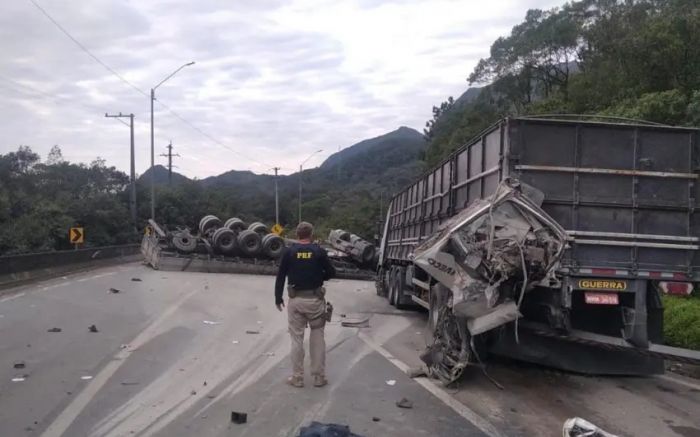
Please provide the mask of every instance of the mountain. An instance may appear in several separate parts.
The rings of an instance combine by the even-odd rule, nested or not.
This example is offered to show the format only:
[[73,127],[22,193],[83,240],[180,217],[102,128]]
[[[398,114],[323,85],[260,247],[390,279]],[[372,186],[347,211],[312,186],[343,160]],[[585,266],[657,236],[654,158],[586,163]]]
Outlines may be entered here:
[[351,162],[364,162],[368,159],[375,161],[378,159],[384,164],[391,166],[403,161],[414,158],[416,154],[424,150],[426,145],[422,134],[413,129],[406,127],[401,127],[396,130],[380,136],[362,141],[344,149],[330,156],[324,161],[320,167],[322,169],[327,169],[339,165],[348,164]]
[[[169,173],[167,168],[161,165],[157,165],[153,167],[155,179],[155,185],[167,185],[169,182]],[[186,181],[190,179],[183,175],[176,172],[172,172],[172,184],[179,184]],[[138,182],[150,183],[151,173],[151,169],[149,168],[138,178]]]

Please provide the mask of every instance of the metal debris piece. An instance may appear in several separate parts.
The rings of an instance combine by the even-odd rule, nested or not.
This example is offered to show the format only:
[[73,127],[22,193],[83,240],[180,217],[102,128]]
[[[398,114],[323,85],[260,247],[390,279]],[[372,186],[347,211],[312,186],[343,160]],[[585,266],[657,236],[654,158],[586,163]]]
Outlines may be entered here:
[[203,383],[203,386],[207,386],[207,382],[205,380]]
[[96,326],[96,325],[92,324],[94,325],[90,325],[88,329],[89,331],[90,332],[95,333],[99,332]]
[[254,330],[250,329],[245,331],[246,334],[258,334],[261,332],[258,330]]
[[235,423],[236,424],[243,424],[247,422],[247,413],[232,411],[231,414],[231,422]]
[[24,375],[22,376],[18,376],[11,379],[12,382],[22,382],[26,380],[26,376]]
[[194,395],[193,396],[197,394],[198,393],[194,390],[193,389],[190,393],[190,395]]
[[93,376],[87,375],[81,376],[80,380],[89,380],[93,379]]
[[379,422],[381,419],[378,417],[372,417],[372,421],[375,422]]
[[214,394],[210,394],[206,396],[209,399],[214,399],[218,396]]
[[19,361],[14,363],[13,368],[18,369],[24,369],[26,366],[25,362],[21,361]]
[[409,409],[413,408],[413,402],[404,397],[400,400],[396,402],[396,406],[400,408]]
[[122,380],[121,385],[126,386],[130,386],[139,385],[140,383],[136,381],[123,381]]
[[55,333],[62,332],[62,329],[60,328],[55,327],[47,330],[47,332]]
[[361,318],[345,318],[347,319],[341,322],[341,326],[346,327],[351,327],[362,328],[369,327],[369,317],[365,317]]
[[427,376],[427,370],[422,366],[418,367],[413,367],[409,368],[406,370],[406,374],[411,378],[415,378],[420,377]]
[[387,385],[392,386],[394,386],[396,384],[396,380],[388,380],[386,381],[385,381]]
[[116,288],[109,288],[109,291],[114,294],[120,293],[122,291]]
[[140,278],[135,277],[130,279],[132,280],[130,281],[137,282],[142,282],[142,279]]
[[204,320],[203,323],[207,325],[217,325],[221,323],[221,322],[216,321]]
[[232,344],[239,344],[239,341],[238,340],[234,340],[233,339]]
[[579,417],[567,419],[563,427],[563,437],[618,437],[615,435],[607,432],[599,428],[593,424]]
[[467,365],[479,361],[474,345],[480,341],[478,336],[514,321],[521,317],[519,310],[524,294],[536,286],[560,287],[553,274],[560,262],[567,243],[566,231],[539,207],[543,195],[533,188],[512,180],[506,180],[499,185],[495,193],[488,198],[476,201],[444,223],[439,231],[419,245],[414,252],[414,263],[440,282],[431,290],[435,293],[429,327],[433,332],[434,342],[422,356],[432,374],[447,383],[457,380]]

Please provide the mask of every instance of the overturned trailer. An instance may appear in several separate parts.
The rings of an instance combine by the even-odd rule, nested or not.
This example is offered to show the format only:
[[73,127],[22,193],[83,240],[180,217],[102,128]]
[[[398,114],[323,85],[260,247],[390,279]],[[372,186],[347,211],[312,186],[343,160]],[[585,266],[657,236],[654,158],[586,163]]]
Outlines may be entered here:
[[332,248],[346,255],[355,263],[360,266],[372,266],[376,261],[376,250],[374,245],[356,235],[341,229],[330,230],[328,241]]
[[549,119],[517,118],[500,121],[391,199],[383,234],[378,267],[377,290],[399,308],[418,303],[429,310],[428,347],[423,357],[433,373],[447,381],[458,378],[465,366],[493,353],[585,373],[612,374],[650,374],[662,372],[664,357],[697,362],[700,354],[663,346],[663,310],[660,293],[671,290],[691,290],[700,280],[700,226],[698,181],[700,161],[697,129],[643,125]]

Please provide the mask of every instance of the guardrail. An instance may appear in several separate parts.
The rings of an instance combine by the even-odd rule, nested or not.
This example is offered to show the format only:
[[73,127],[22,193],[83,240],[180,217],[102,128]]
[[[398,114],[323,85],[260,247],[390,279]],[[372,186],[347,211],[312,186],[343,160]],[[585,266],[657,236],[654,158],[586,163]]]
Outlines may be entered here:
[[130,261],[139,259],[139,244],[128,244],[124,245],[88,248],[75,250],[60,251],[4,256],[0,256],[0,288],[6,287],[30,280],[40,279],[109,263]]

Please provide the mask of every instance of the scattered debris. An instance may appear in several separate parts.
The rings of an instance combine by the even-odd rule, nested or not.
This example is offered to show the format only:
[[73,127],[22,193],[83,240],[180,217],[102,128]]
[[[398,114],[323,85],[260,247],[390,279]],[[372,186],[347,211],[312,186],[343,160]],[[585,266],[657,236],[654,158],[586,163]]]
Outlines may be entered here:
[[96,325],[92,324],[94,325],[90,325],[88,329],[89,331],[90,332],[95,333],[99,332],[96,326]]
[[130,279],[132,280],[130,281],[137,282],[141,282],[143,281],[139,278],[135,277]]
[[238,340],[234,340],[233,339],[232,344],[239,344],[239,341]]
[[396,384],[396,380],[388,380],[387,379],[386,384],[390,386],[394,386]]
[[338,317],[345,318],[346,318],[346,314],[342,313],[338,315],[340,316]]
[[413,402],[404,397],[400,400],[396,402],[396,406],[400,408],[409,409],[413,408]]
[[109,288],[109,291],[114,294],[120,293],[122,291],[116,288]]
[[72,392],[71,391],[67,391],[66,394],[68,395],[72,395]]
[[298,437],[362,437],[353,433],[352,433],[347,425],[335,424],[324,424],[317,422],[311,422],[310,426],[302,427],[300,430]]
[[221,323],[221,322],[206,320],[204,320],[203,323],[207,325],[217,325]]
[[365,317],[361,318],[345,318],[347,319],[341,322],[341,326],[346,327],[365,328],[370,326],[369,323],[369,317]]
[[87,375],[83,376],[81,376],[80,380],[89,380],[93,379],[93,376]]
[[18,361],[13,364],[13,368],[18,369],[24,369],[26,366],[25,362],[22,361]]
[[123,381],[122,380],[121,385],[126,386],[130,386],[139,385],[140,383],[136,381]]
[[206,396],[209,399],[214,399],[218,396],[214,394],[210,394]]
[[418,367],[413,367],[406,369],[406,373],[410,378],[414,378],[427,376],[427,370],[424,366],[420,366]]
[[209,286],[207,285],[205,285],[204,289],[207,290],[209,289]]
[[378,417],[372,417],[372,421],[375,422],[379,422],[381,419]]
[[273,356],[276,354],[273,352],[266,352],[264,353],[263,354],[263,355],[272,357]]
[[124,349],[129,348],[129,345],[127,344],[121,344],[120,347],[120,349]]
[[27,376],[28,375],[21,375],[23,376],[18,376],[11,379],[12,382],[22,382],[26,380]]
[[232,411],[231,414],[231,422],[235,423],[236,424],[242,424],[247,423],[247,413]]
[[593,424],[579,417],[567,419],[563,427],[563,437],[618,437],[615,435],[604,431]]
[[191,395],[195,395],[198,393],[194,390],[192,390],[190,394]]
[[47,330],[47,332],[56,333],[62,332],[62,329],[60,328],[55,327]]
[[258,334],[261,332],[258,330],[254,330],[250,329],[245,331],[246,334]]
[[205,380],[203,383],[203,386],[207,386],[207,382]]

